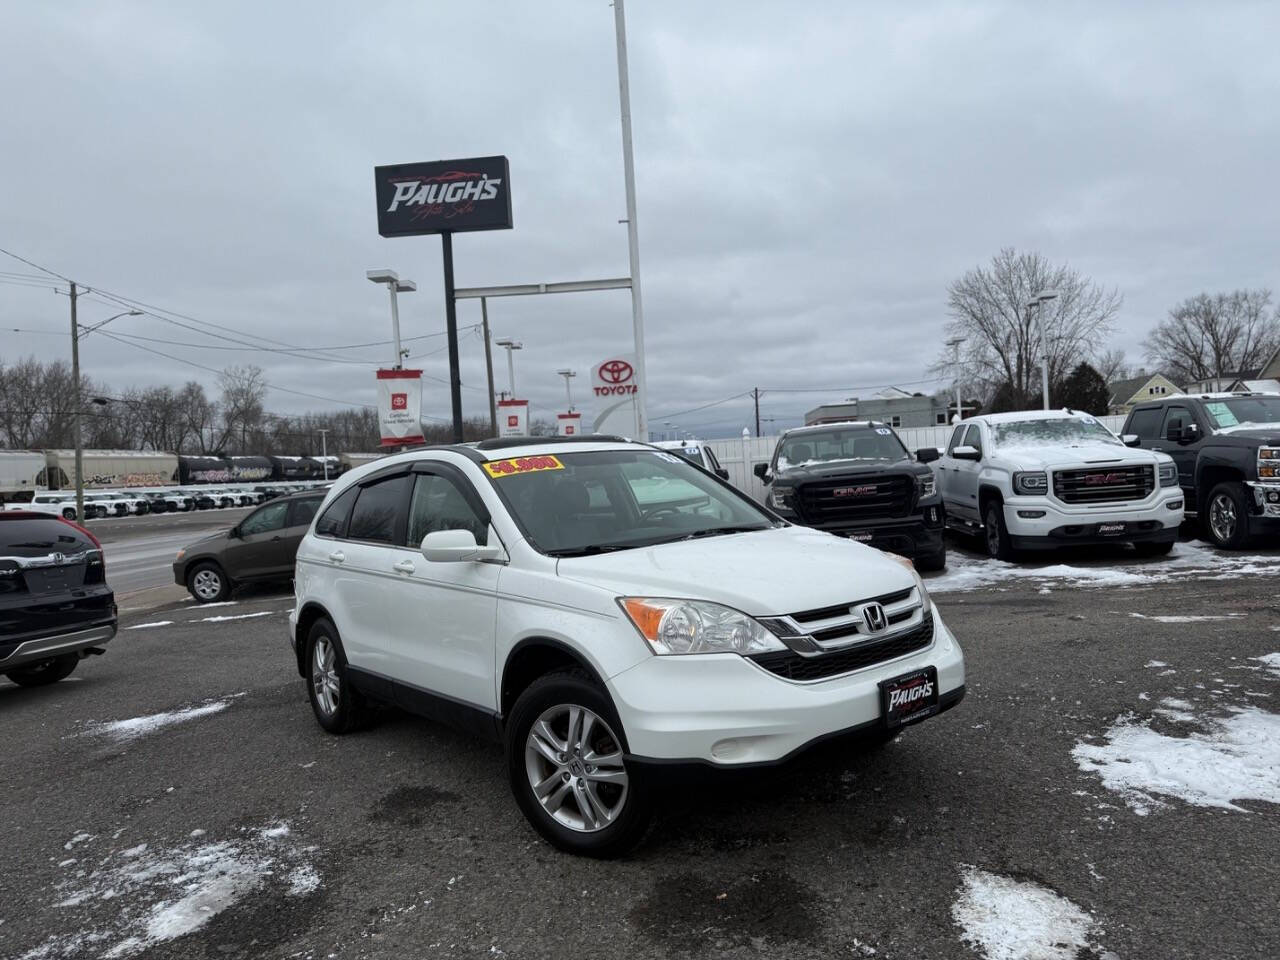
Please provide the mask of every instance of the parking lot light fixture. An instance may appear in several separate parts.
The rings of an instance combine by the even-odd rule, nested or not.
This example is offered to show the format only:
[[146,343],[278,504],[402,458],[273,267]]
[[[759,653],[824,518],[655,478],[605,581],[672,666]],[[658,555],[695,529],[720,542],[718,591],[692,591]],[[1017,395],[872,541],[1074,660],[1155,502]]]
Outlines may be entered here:
[[567,368],[558,370],[557,374],[565,379],[567,412],[573,412],[573,404],[571,390],[571,381],[576,375],[576,371]]
[[397,295],[401,293],[414,292],[417,288],[415,282],[400,279],[395,271],[383,268],[366,271],[367,279],[373,282],[386,285],[390,296],[395,357],[393,364],[393,369],[402,369],[405,352],[401,347],[401,343]]
[[515,388],[513,352],[522,349],[523,343],[509,338],[503,338],[494,341],[495,345],[503,348],[507,351],[507,355],[509,376],[509,388],[511,397],[514,399],[516,395]]
[[1044,311],[1044,304],[1058,297],[1057,291],[1043,290],[1034,295],[1027,305],[1028,310],[1035,308],[1037,312],[1042,359],[1042,381],[1043,409],[1048,410],[1050,402],[1049,397],[1049,356],[1048,341],[1045,334]]

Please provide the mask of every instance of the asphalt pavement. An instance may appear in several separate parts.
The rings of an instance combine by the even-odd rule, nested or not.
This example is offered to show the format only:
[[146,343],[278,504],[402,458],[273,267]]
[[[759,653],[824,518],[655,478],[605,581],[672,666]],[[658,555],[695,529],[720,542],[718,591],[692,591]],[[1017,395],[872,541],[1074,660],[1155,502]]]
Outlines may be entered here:
[[[394,711],[365,733],[332,738],[317,727],[285,640],[288,593],[263,589],[216,608],[183,602],[129,615],[108,651],[53,688],[22,689],[0,681],[7,753],[0,802],[11,815],[0,858],[0,957],[292,958],[563,957],[816,957],[1195,960],[1274,957],[1280,825],[1276,716],[1280,679],[1280,554],[1227,558],[1184,543],[1169,562],[1090,556],[1040,565],[1034,578],[959,550],[934,597],[967,653],[969,694],[957,710],[913,728],[878,754],[831,749],[772,776],[670,791],[646,843],[625,860],[600,862],[566,856],[545,845],[523,821],[509,794],[501,749]],[[1163,749],[1177,760],[1164,786],[1146,783]],[[1061,945],[1018,946],[1028,924]],[[1203,796],[1176,781],[1196,773]],[[1119,570],[1124,576],[1097,580],[1091,570]]]

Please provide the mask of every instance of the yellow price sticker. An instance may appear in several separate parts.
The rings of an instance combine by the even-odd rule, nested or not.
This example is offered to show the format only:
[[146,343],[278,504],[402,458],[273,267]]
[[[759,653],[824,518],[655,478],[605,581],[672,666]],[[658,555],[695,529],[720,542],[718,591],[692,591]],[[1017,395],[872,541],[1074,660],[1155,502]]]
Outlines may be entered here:
[[531,472],[551,470],[563,470],[564,466],[556,457],[548,455],[543,455],[487,462],[482,465],[490,477],[501,478]]

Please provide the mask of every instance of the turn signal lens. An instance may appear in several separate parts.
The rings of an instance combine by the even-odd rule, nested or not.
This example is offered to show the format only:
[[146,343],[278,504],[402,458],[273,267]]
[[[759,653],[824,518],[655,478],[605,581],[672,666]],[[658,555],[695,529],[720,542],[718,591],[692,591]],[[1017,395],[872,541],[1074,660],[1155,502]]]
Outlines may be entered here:
[[657,655],[672,655],[713,653],[736,653],[745,655],[786,649],[777,637],[756,620],[731,608],[710,602],[676,599],[623,597],[618,601],[628,617]]

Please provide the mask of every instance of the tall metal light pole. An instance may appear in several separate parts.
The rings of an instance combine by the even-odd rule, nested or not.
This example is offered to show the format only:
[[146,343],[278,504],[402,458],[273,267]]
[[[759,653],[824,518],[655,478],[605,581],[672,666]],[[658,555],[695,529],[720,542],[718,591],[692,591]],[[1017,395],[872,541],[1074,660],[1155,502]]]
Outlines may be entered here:
[[648,441],[646,372],[643,315],[641,291],[636,202],[625,20],[624,0],[613,0],[615,22],[626,201],[626,210],[633,319],[635,381],[639,391],[636,404],[636,440]]
[[366,271],[367,279],[373,282],[386,285],[389,291],[390,297],[395,357],[393,364],[393,369],[402,369],[404,352],[401,347],[400,327],[399,322],[397,293],[416,292],[416,284],[412,281],[401,281],[396,272],[386,269],[378,269]]
[[327,433],[330,431],[326,428],[318,428],[317,432],[320,434],[322,442],[322,462],[324,473],[324,480],[328,481],[327,443]]
[[487,312],[487,298],[481,296],[482,325],[488,388],[491,431],[494,437],[498,437],[498,432],[492,358],[490,334]]
[[81,522],[85,521],[84,508],[83,452],[81,416],[83,402],[79,360],[79,341],[82,337],[122,316],[139,316],[143,312],[135,309],[119,313],[87,328],[82,333],[77,322],[77,306],[78,290],[76,282],[69,282],[72,353],[73,397],[74,406],[73,419],[74,463],[76,500],[76,521]]
[[571,391],[571,382],[572,378],[576,377],[576,371],[565,368],[557,371],[557,374],[565,379],[567,411],[572,412],[573,406]]
[[512,399],[516,398],[514,373],[513,352],[522,349],[523,344],[508,338],[494,340],[496,346],[502,347],[507,350],[507,354],[509,377],[509,387]]
[[1050,406],[1049,389],[1049,354],[1048,341],[1045,333],[1044,310],[1044,304],[1056,298],[1058,294],[1054,291],[1045,290],[1035,294],[1032,301],[1027,304],[1028,308],[1036,308],[1039,325],[1039,335],[1041,344],[1042,362],[1042,381],[1043,409],[1048,410]]
[[954,383],[956,412],[955,416],[956,420],[963,420],[959,379],[957,375],[959,367],[959,348],[967,339],[962,337],[946,341],[946,345],[952,348],[952,367]]

